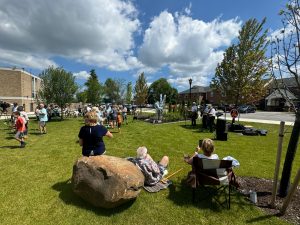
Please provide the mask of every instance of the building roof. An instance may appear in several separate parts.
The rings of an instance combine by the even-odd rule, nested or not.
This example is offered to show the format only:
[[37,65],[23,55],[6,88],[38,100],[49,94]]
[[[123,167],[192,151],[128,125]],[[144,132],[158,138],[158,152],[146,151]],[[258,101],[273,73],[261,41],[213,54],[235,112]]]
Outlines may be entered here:
[[279,98],[283,98],[283,96],[289,97],[287,98],[291,100],[296,100],[297,98],[294,94],[287,90],[281,89],[275,89],[277,90],[273,91],[270,95],[265,98],[267,100]]
[[[280,88],[282,88],[286,86],[287,87],[296,87],[298,86],[296,81],[295,77],[290,77],[286,78],[278,79],[276,80],[279,87]],[[277,86],[274,80],[272,80],[271,85],[272,88],[277,88]]]
[[30,73],[26,71],[22,68],[23,69],[19,68],[10,68],[0,67],[0,70],[5,70],[14,71],[18,71],[31,76],[32,77],[39,79],[41,79],[41,78]]
[[[211,90],[210,87],[199,86],[195,85],[196,86],[192,86],[191,89],[191,94],[201,93],[205,93]],[[188,89],[186,90],[179,93],[180,94],[188,94],[190,93],[190,89]]]

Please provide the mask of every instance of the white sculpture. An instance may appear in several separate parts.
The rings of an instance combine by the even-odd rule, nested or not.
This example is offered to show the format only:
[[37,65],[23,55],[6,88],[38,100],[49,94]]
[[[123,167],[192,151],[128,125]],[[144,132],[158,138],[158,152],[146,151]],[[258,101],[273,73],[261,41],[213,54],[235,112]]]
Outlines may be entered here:
[[160,101],[157,101],[154,105],[154,106],[156,110],[158,121],[161,120],[162,120],[163,111],[165,103],[166,97],[166,96],[165,94],[163,98],[161,93],[160,95]]

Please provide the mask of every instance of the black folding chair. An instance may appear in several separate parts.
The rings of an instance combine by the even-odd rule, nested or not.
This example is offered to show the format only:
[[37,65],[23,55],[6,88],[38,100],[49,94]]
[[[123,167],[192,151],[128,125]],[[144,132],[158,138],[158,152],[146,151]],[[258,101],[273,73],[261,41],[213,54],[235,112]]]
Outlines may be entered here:
[[[236,181],[235,176],[232,170],[232,161],[228,160],[203,159],[202,159],[197,157],[193,157],[192,171],[190,174],[188,182],[192,187],[192,199],[195,203],[197,189],[202,189],[207,193],[201,197],[201,201],[210,197],[223,207],[225,203],[228,209],[230,209],[230,198],[232,186],[238,186]],[[225,200],[222,202],[218,197],[224,196]]]

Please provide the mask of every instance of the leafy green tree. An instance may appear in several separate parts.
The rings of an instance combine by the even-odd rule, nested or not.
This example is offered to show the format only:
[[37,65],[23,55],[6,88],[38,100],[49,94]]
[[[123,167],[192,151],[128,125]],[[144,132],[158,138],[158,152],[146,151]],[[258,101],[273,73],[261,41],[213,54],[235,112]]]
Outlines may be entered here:
[[76,95],[77,102],[82,102],[83,104],[87,102],[87,92],[85,91],[81,91],[83,92],[77,92]]
[[87,88],[86,92],[87,102],[89,103],[96,104],[100,103],[102,94],[102,88],[100,83],[98,80],[98,78],[94,69],[93,68],[90,72],[90,76],[86,82],[85,84]]
[[110,102],[117,103],[119,103],[120,99],[121,99],[120,94],[120,87],[117,81],[110,78],[108,78],[105,82],[104,87],[105,85],[105,93],[107,96]]
[[298,0],[289,0],[284,9],[280,11],[279,15],[282,16],[282,21],[283,29],[276,36],[272,38],[271,47],[272,77],[283,99],[292,107],[295,112],[295,120],[288,146],[286,154],[280,183],[279,195],[284,198],[287,194],[290,181],[293,162],[296,154],[299,141],[300,131],[300,110],[296,107],[294,102],[288,97],[287,92],[289,90],[288,85],[284,83],[284,78],[290,78],[295,80],[296,86],[293,91],[300,93],[300,81],[299,77],[300,59],[300,5]]
[[153,104],[160,99],[160,94],[164,95],[162,96],[166,95],[166,103],[171,104],[175,104],[177,101],[178,93],[177,89],[171,87],[171,86],[165,78],[160,78],[152,83],[149,88],[148,95],[148,103]]
[[126,98],[125,96],[126,103],[131,103],[132,99],[132,83],[130,82],[128,82],[126,88]]
[[229,47],[225,52],[223,61],[217,66],[215,76],[212,80],[211,87],[217,89],[228,103],[234,103],[237,105],[245,103],[252,103],[260,99],[264,96],[265,90],[263,78],[268,70],[268,61],[265,54],[268,43],[267,38],[267,30],[263,30],[263,25],[265,24],[266,18],[260,23],[255,19],[251,19],[247,21],[239,32],[238,43]]
[[136,82],[134,90],[135,90],[135,96],[136,104],[140,105],[141,106],[146,103],[148,95],[148,87],[145,76],[144,77],[144,72],[140,74]]
[[[41,72],[39,76],[42,79],[41,88],[39,92],[39,96],[48,103],[54,103],[58,105],[61,109],[65,108],[67,104],[72,102],[75,94],[78,88],[75,82],[75,78],[71,72],[66,72],[63,68],[59,68],[49,67],[49,68]],[[61,113],[61,119],[63,119],[63,113]]]

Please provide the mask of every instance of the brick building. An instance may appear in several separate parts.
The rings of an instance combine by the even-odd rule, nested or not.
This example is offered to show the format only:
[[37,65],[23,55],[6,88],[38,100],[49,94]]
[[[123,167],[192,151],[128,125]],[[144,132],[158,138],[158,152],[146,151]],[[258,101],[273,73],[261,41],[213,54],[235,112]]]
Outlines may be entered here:
[[192,90],[188,89],[179,93],[178,96],[178,100],[180,103],[183,102],[187,102],[191,100],[191,102],[195,102],[198,104],[204,103],[219,104],[220,102],[220,98],[221,96],[215,91],[209,87],[200,86],[196,86],[196,85],[190,88]]
[[[37,93],[40,88],[41,84],[41,80],[40,78],[29,73],[21,69],[9,68],[0,68],[0,101],[4,101],[12,104],[12,103],[16,102],[24,107],[25,107],[25,111],[30,112],[34,111],[35,107],[37,106],[36,99]],[[10,109],[11,111],[11,106]]]

